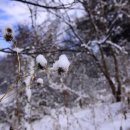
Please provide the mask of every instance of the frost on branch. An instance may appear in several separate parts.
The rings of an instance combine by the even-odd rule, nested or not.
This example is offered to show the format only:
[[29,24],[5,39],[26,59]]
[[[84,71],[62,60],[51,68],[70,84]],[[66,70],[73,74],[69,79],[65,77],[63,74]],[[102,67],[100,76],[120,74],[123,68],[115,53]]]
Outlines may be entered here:
[[22,52],[24,50],[21,48],[16,47],[18,48],[13,48],[13,52],[14,51],[18,53]]
[[31,76],[27,76],[24,81],[24,83],[27,87],[30,86],[31,78]]
[[59,75],[60,75],[65,72],[69,72],[68,71],[70,64],[70,63],[66,55],[64,54],[63,54],[58,58],[60,59],[56,61],[53,65],[53,69],[57,71]]
[[26,94],[29,102],[31,99],[31,94],[32,96],[31,91],[31,84],[34,73],[34,68],[35,64],[33,58],[29,57],[27,58],[29,62],[28,68],[29,66],[28,72],[29,76],[26,77],[24,81],[24,82],[26,86]]
[[47,66],[47,61],[45,57],[44,56],[44,55],[39,54],[36,58],[36,62],[38,66],[39,69],[45,69]]

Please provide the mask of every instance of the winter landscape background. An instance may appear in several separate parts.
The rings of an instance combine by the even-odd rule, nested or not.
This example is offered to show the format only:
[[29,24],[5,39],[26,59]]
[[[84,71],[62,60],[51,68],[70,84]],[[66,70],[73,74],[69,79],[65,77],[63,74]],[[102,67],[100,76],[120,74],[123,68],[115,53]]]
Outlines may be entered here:
[[0,130],[130,130],[130,0],[44,0],[1,0],[0,3]]

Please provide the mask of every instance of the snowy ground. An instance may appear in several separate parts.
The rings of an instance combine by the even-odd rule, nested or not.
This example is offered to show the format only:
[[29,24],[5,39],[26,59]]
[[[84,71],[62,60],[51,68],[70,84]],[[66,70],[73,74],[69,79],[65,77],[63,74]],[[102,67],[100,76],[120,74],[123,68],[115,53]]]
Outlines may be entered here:
[[109,105],[102,105],[98,107],[92,107],[87,109],[77,110],[71,110],[64,108],[61,109],[56,111],[54,110],[51,115],[52,116],[45,116],[42,120],[34,122],[32,125],[33,129],[36,130],[130,130],[130,114],[127,114],[127,118],[125,121],[124,116],[122,113],[122,104],[120,103],[115,103],[117,104]]
[[[107,104],[103,104],[99,106],[91,106],[90,108],[84,109],[77,108],[73,109],[62,108],[57,110],[52,110],[50,115],[46,116],[43,117],[43,119],[33,122],[28,128],[28,130],[130,130],[130,113],[127,113],[127,119],[124,118],[123,111],[123,105],[120,103],[116,103],[111,105]],[[0,124],[0,130],[9,130],[9,126],[6,124]]]

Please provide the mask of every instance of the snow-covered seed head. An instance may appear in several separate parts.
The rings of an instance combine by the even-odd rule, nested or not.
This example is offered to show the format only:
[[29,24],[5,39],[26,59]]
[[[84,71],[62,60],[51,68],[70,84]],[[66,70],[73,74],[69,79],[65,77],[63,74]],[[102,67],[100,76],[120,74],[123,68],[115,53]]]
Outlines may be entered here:
[[39,78],[36,80],[37,85],[43,85],[44,81],[43,83],[43,79]]
[[39,69],[46,69],[47,65],[47,61],[45,57],[43,55],[39,54],[36,58],[36,62],[38,66]]
[[70,63],[66,55],[64,54],[63,54],[58,58],[60,59],[53,64],[53,68],[55,71],[56,69],[59,75],[60,75],[65,72],[69,72],[68,71],[70,64]]
[[4,30],[3,35],[6,41],[12,41],[13,37],[13,31],[11,27],[6,27]]

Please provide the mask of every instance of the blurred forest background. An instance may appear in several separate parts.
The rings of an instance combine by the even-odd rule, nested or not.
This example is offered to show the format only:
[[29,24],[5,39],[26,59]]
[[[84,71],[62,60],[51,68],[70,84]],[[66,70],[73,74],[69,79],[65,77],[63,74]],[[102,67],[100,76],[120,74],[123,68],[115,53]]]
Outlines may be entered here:
[[[12,47],[0,49],[0,51],[8,55],[4,58],[0,58],[0,93],[5,96],[1,98],[1,102],[8,99],[12,101],[10,102],[1,104],[0,113],[0,122],[8,122],[12,125],[16,118],[13,118],[13,115],[18,116],[19,119],[15,125],[18,126],[19,122],[24,119],[29,122],[41,119],[44,115],[48,115],[50,109],[55,109],[63,107],[71,108],[75,107],[86,108],[94,104],[106,103],[125,102],[129,108],[130,102],[130,0],[74,0],[70,2],[69,1],[55,0],[14,0],[14,1],[23,3],[27,6],[30,13],[30,24],[20,24],[12,30],[15,32],[15,39],[17,42],[17,48],[13,47],[13,41],[9,41]],[[60,55],[66,54],[71,64],[67,73],[59,74],[56,72],[51,72],[48,70],[39,70],[36,63],[36,57],[40,54],[45,56],[48,62],[48,68],[53,67],[53,63],[57,60]],[[40,11],[43,11],[47,13],[46,17],[43,23],[38,24],[38,19]],[[25,107],[29,103],[30,107],[27,109],[31,109],[31,114],[26,114]],[[20,75],[18,72],[18,55],[20,59]],[[27,91],[28,85],[31,92],[31,101],[29,99],[28,89]],[[29,77],[30,83],[26,82]],[[2,34],[2,28],[1,31],[1,38]],[[33,68],[33,73],[31,72]]]

